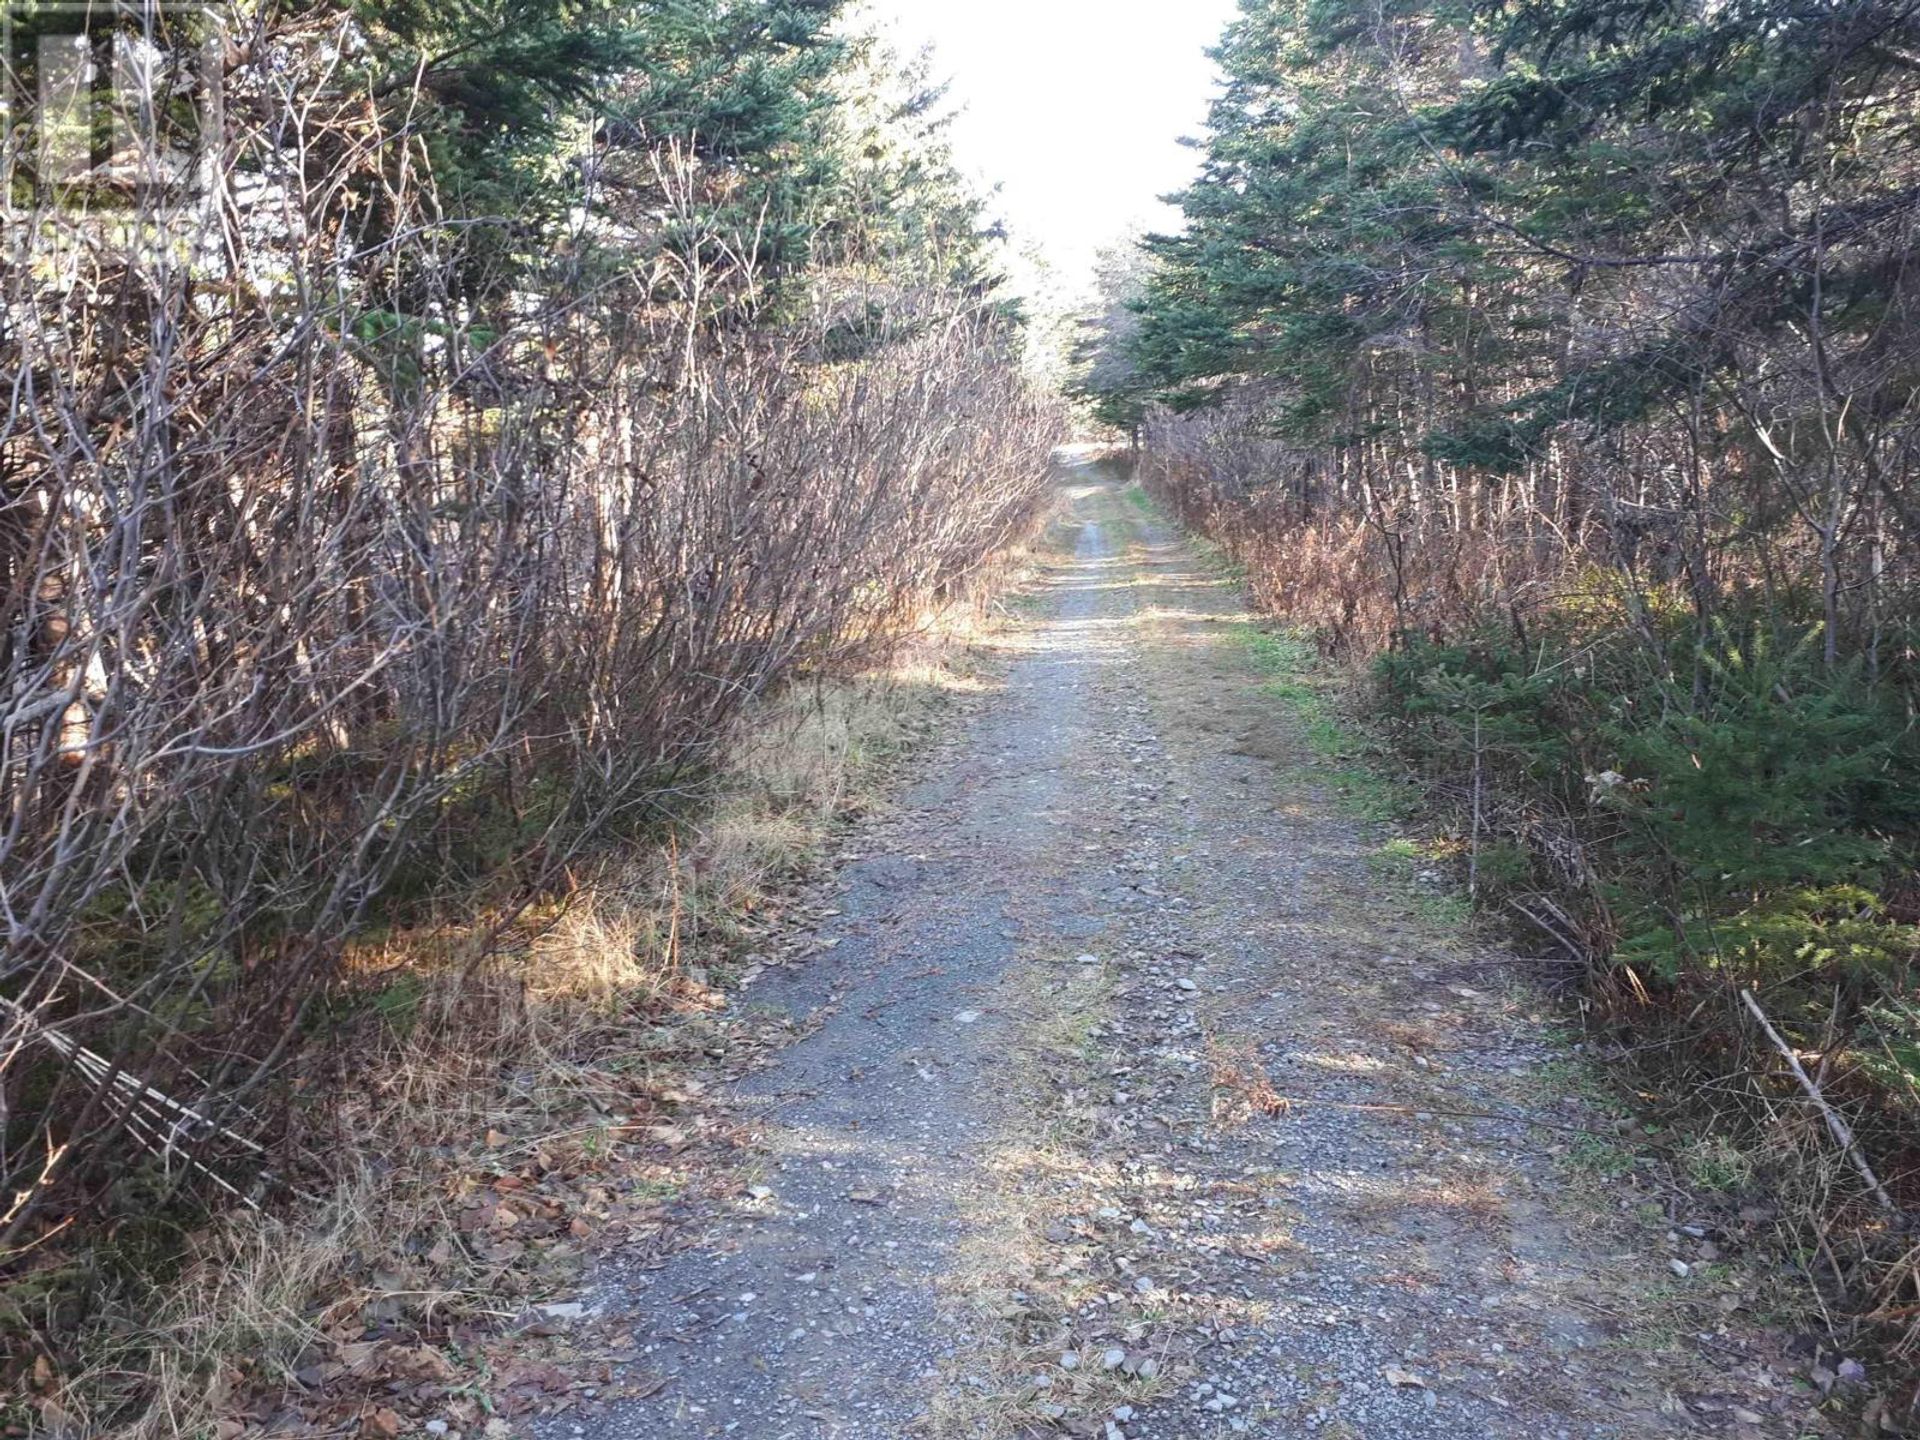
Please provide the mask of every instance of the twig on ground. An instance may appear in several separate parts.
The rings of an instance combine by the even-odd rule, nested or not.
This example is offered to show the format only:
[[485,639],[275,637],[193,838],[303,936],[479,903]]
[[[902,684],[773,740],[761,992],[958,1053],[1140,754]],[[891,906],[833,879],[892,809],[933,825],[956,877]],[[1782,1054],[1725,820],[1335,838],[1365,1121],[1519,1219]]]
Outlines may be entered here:
[[1892,1214],[1899,1215],[1899,1208],[1878,1178],[1861,1149],[1849,1125],[1826,1100],[1793,1051],[1776,1029],[1758,1003],[1752,991],[1743,989],[1740,997],[1772,1044],[1785,1059],[1801,1087],[1820,1111],[1829,1130],[1882,1207]]

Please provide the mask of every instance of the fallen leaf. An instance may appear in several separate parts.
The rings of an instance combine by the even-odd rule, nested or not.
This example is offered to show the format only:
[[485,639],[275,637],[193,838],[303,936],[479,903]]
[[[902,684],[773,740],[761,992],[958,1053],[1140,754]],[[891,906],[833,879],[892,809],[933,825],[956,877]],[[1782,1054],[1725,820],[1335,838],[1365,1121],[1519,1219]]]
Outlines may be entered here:
[[447,1357],[431,1346],[422,1345],[415,1348],[412,1358],[415,1371],[434,1380],[445,1382],[454,1380],[459,1372]]

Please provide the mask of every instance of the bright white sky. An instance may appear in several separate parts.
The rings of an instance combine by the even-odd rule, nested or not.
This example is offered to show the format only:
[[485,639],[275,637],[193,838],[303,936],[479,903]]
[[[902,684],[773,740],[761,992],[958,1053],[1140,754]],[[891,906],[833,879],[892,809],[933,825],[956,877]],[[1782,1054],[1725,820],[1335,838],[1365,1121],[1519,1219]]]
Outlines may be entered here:
[[1157,197],[1180,188],[1195,174],[1198,155],[1177,141],[1199,133],[1216,82],[1206,54],[1238,7],[1233,0],[870,0],[898,48],[907,54],[932,41],[937,74],[951,78],[950,101],[962,110],[952,132],[958,159],[985,183],[1001,185],[999,208],[1018,246],[1038,245],[1065,290],[1083,290],[1095,251],[1137,227],[1167,229],[1178,219]]

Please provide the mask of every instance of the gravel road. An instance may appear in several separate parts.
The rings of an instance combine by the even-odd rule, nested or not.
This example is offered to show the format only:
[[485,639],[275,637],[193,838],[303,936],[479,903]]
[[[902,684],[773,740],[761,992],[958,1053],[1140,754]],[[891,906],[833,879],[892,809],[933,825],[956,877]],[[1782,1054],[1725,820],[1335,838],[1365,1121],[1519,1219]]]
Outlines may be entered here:
[[[551,1426],[550,1436],[893,1440],[922,1436],[1572,1437],[1798,1433],[1777,1378],[1738,1327],[1740,1278],[1679,1279],[1686,1236],[1590,1171],[1614,1122],[1576,1095],[1578,1066],[1551,1035],[1552,1011],[1503,958],[1465,940],[1405,866],[1382,864],[1382,832],[1341,812],[1337,782],[1253,662],[1243,597],[1100,468],[1068,473],[1068,542],[1018,626],[1003,691],[931,752],[893,811],[864,825],[834,882],[821,959],[762,978],[750,999],[793,1015],[804,1033],[733,1097],[753,1123],[757,1161],[723,1212],[701,1217],[697,1241],[652,1270],[603,1265],[588,1301],[639,1337],[637,1364],[665,1378],[654,1397]],[[1702,1306],[1726,1320],[1698,1335]]]

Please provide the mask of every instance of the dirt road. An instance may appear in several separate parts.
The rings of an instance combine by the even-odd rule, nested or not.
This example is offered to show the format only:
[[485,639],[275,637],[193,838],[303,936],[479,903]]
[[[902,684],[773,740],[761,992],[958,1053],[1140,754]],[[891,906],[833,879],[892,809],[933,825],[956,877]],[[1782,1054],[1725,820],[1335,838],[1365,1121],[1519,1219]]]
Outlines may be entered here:
[[637,1333],[641,1366],[667,1383],[584,1426],[592,1436],[871,1440],[994,1435],[1490,1437],[1790,1434],[1763,1368],[1724,1327],[1707,1350],[1689,1332],[1712,1284],[1738,1293],[1738,1279],[1677,1279],[1663,1236],[1605,1177],[1613,1121],[1583,1102],[1542,1000],[1423,901],[1376,828],[1345,814],[1295,712],[1262,673],[1240,595],[1110,478],[1091,468],[1070,476],[1072,542],[1030,607],[1002,693],[937,752],[891,816],[868,825],[840,876],[827,958],[753,989],[751,1002],[790,1010],[810,1032],[742,1090],[763,1158],[735,1203],[661,1269],[600,1271],[589,1306]]

